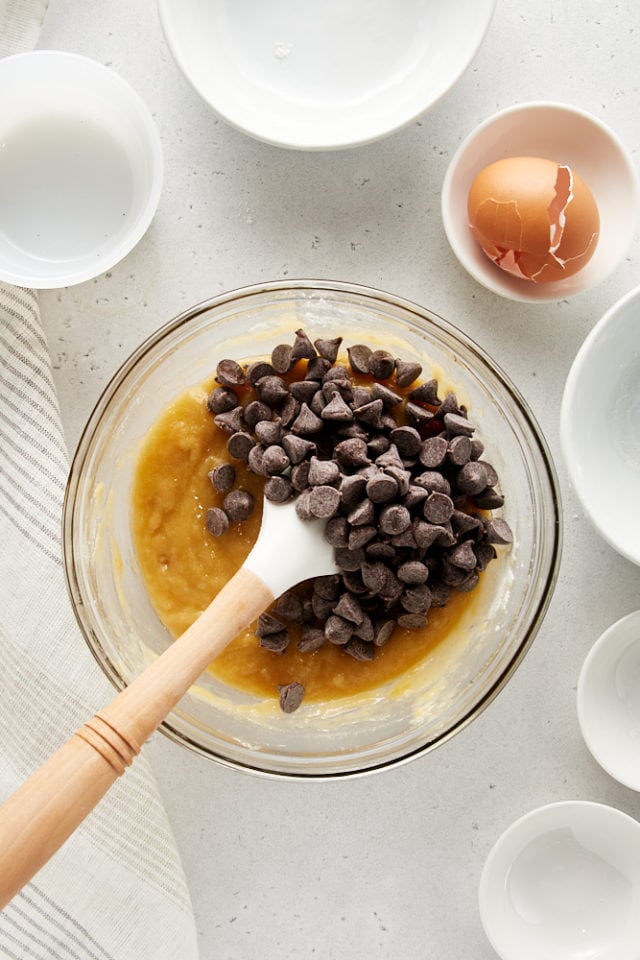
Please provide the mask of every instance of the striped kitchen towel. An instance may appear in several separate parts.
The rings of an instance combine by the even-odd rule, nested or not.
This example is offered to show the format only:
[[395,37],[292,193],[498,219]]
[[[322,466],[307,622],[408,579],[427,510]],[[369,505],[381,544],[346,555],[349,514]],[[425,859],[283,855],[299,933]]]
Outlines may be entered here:
[[[67,596],[61,557],[60,525],[68,462],[51,371],[51,363],[34,292],[0,283],[0,802],[115,693],[81,639]],[[0,957],[12,960],[192,960],[198,956],[196,931],[190,899],[171,830],[147,761],[141,756],[49,863],[0,914]]]

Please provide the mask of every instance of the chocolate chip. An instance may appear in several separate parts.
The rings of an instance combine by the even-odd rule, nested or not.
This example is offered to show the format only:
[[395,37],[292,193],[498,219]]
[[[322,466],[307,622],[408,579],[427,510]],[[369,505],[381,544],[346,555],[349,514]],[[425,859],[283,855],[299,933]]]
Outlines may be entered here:
[[328,360],[331,364],[335,363],[343,337],[336,337],[338,338],[326,339],[317,339],[314,341],[314,345],[319,355]]
[[377,429],[381,428],[381,416],[383,409],[383,403],[381,399],[376,399],[354,409],[353,414],[359,421],[370,424]]
[[451,549],[447,556],[448,561],[455,566],[467,571],[473,570],[476,566],[476,556],[471,541],[466,540]]
[[423,444],[419,431],[413,427],[407,426],[402,426],[391,431],[390,437],[402,458],[416,457],[420,452]]
[[312,652],[324,645],[326,638],[324,632],[321,628],[307,624],[304,624],[301,635],[297,645],[298,649],[304,653]]
[[415,520],[412,527],[415,540],[419,548],[426,551],[435,544],[445,528],[437,524],[428,523],[423,520]]
[[391,536],[395,536],[404,532],[411,526],[411,515],[406,507],[399,504],[392,504],[384,507],[380,512],[379,523],[380,530],[385,534]]
[[319,432],[322,428],[323,422],[310,408],[306,403],[302,403],[298,414],[291,427],[293,433],[302,436],[312,435]]
[[428,493],[437,492],[449,495],[451,492],[451,485],[444,475],[438,471],[425,471],[414,478],[414,484],[425,489]]
[[435,492],[431,492],[424,503],[423,512],[424,518],[429,522],[435,524],[440,525],[450,519],[454,509],[453,503],[450,497],[445,494],[433,491]]
[[315,456],[311,456],[309,463],[309,472],[308,481],[311,486],[320,485],[333,485],[339,482],[340,476],[340,471],[337,463],[333,460],[321,460]]
[[241,430],[244,424],[244,413],[242,407],[238,406],[230,410],[218,414],[214,417],[214,421],[217,427],[227,433],[232,434]]
[[282,711],[288,714],[295,712],[301,704],[303,699],[305,690],[303,685],[298,682],[294,681],[287,684],[278,686],[279,697],[279,701]]
[[289,459],[292,464],[299,464],[307,457],[316,451],[316,444],[294,434],[286,434],[282,439],[281,444]]
[[341,422],[354,420],[354,413],[337,390],[335,390],[331,399],[324,407],[321,414],[322,419],[326,420],[343,421]]
[[348,524],[346,518],[342,517],[334,517],[328,521],[325,530],[325,538],[329,544],[335,548],[348,548]]
[[487,486],[492,487],[496,486],[498,484],[499,480],[497,472],[493,466],[485,461],[481,460],[477,460],[485,467],[487,482]]
[[439,406],[440,402],[438,395],[438,385],[437,380],[431,379],[421,384],[409,392],[408,396],[408,400],[419,403],[426,403],[431,406]]
[[428,494],[427,490],[414,484],[411,484],[403,500],[404,505],[410,510],[422,505]]
[[445,413],[443,419],[445,428],[451,436],[464,436],[471,437],[475,430],[474,426],[467,418],[455,413]]
[[450,462],[456,466],[462,466],[468,462],[471,458],[471,441],[470,437],[463,435],[457,435],[449,442],[447,451]]
[[509,544],[513,542],[513,534],[507,522],[501,518],[492,518],[486,522],[485,528],[486,532],[486,539],[488,543],[504,545]]
[[345,645],[351,637],[353,632],[353,624],[339,616],[333,614],[327,618],[324,629],[325,637],[329,642],[338,645]]
[[229,518],[223,509],[216,507],[207,509],[205,521],[207,530],[212,536],[217,537],[222,536],[228,528],[229,524]]
[[258,422],[266,420],[268,421],[272,419],[272,411],[270,407],[262,401],[255,400],[248,403],[244,410],[244,419],[246,423],[250,428],[254,428]]
[[430,588],[424,583],[413,586],[407,587],[400,598],[400,602],[403,609],[410,613],[425,613],[431,605],[431,593]]
[[364,553],[362,549],[351,550],[347,548],[337,548],[334,555],[336,563],[339,568],[346,571],[355,571],[360,570],[364,560]]
[[338,490],[334,487],[326,485],[319,485],[311,488],[311,492],[309,504],[311,513],[318,519],[328,519],[336,514],[340,505],[340,495]]
[[417,379],[421,374],[423,369],[421,364],[396,358],[395,365],[395,379],[399,387],[407,387]]
[[320,576],[313,579],[313,591],[326,599],[334,601],[338,599],[340,591],[341,578],[338,574],[330,575]]
[[373,503],[385,503],[391,500],[398,492],[398,483],[394,478],[384,473],[380,473],[369,479],[366,485],[366,494]]
[[269,502],[280,503],[284,503],[290,500],[294,494],[294,489],[289,479],[281,476],[273,476],[267,479],[264,486],[264,495]]
[[398,625],[405,629],[414,630],[423,628],[427,623],[427,618],[424,614],[418,613],[404,613],[398,617]]
[[423,426],[433,420],[435,414],[413,402],[407,402],[405,406],[405,410],[409,421],[417,426]]
[[296,491],[301,492],[309,487],[309,483],[310,461],[302,461],[302,462],[294,466],[290,474],[290,479],[293,486]]
[[394,391],[386,385],[378,382],[373,382],[371,389],[371,396],[376,400],[381,400],[385,408],[393,408],[402,402],[402,395]]
[[295,361],[292,360],[292,348],[290,344],[283,343],[277,345],[273,350],[271,356],[271,364],[275,372],[279,374],[287,374],[292,368]]
[[321,417],[323,410],[327,405],[327,401],[322,392],[318,391],[311,399],[310,403],[308,405],[310,410],[317,416]]
[[279,444],[283,438],[284,433],[281,421],[278,418],[273,420],[263,420],[255,424],[254,432],[258,441],[266,446],[273,444]]
[[247,381],[250,385],[255,387],[259,379],[263,377],[273,375],[275,371],[271,364],[265,361],[257,361],[250,364],[247,368],[245,376]]
[[335,448],[335,455],[339,463],[349,470],[353,470],[371,463],[368,455],[366,442],[360,439],[352,438],[339,442]]
[[317,593],[313,593],[311,600],[311,605],[314,618],[322,622],[324,622],[332,613],[336,601],[321,597]]
[[354,372],[364,374],[369,373],[369,362],[372,352],[371,348],[363,344],[356,344],[347,349],[350,364]]
[[286,629],[282,621],[267,612],[263,612],[258,618],[255,634],[260,638],[272,634],[277,634]]
[[339,486],[342,503],[345,508],[350,509],[360,502],[365,493],[366,485],[366,480],[363,476],[356,474],[351,475],[342,475]]
[[373,643],[368,642],[357,636],[352,636],[344,647],[344,651],[358,661],[370,661],[374,659],[375,649]]
[[247,459],[247,464],[251,472],[259,476],[263,476],[266,475],[262,465],[265,448],[264,444],[255,444],[250,450]]
[[263,402],[271,406],[280,404],[289,394],[289,390],[282,378],[274,374],[260,378],[255,384],[255,388],[259,398]]
[[241,521],[245,520],[252,514],[254,507],[254,498],[250,492],[242,490],[233,490],[226,495],[223,501],[223,509],[231,521]]
[[374,623],[374,644],[377,646],[383,646],[391,637],[394,631],[396,625],[396,621],[392,619],[386,619],[384,620],[380,620]]
[[401,564],[397,571],[398,579],[403,583],[412,585],[424,583],[428,580],[429,572],[428,567],[423,563],[417,560],[412,560]]
[[477,460],[481,458],[484,451],[484,444],[479,440],[475,438],[471,442],[471,459]]
[[303,380],[292,383],[290,387],[290,392],[294,398],[300,402],[310,403],[313,397],[321,388],[319,382],[310,380]]
[[283,448],[276,444],[266,447],[262,459],[262,471],[271,476],[281,474],[291,465],[288,457]]
[[235,361],[231,359],[223,359],[217,364],[216,371],[216,380],[220,383],[226,386],[239,386],[245,384],[245,375],[241,366]]
[[419,453],[419,459],[422,464],[429,469],[433,470],[439,467],[444,463],[449,447],[449,443],[444,437],[438,436],[434,436],[424,440]]
[[307,335],[303,329],[298,329],[296,333],[292,349],[292,359],[296,360],[303,359],[314,359],[317,355],[317,351]]
[[394,371],[395,367],[395,358],[387,351],[379,349],[374,351],[370,354],[368,363],[369,373],[378,380],[385,380],[390,378]]
[[489,487],[473,497],[473,504],[478,508],[492,510],[502,507],[504,503],[504,497],[493,488]]
[[303,622],[303,608],[301,599],[295,591],[288,590],[278,598],[275,608],[276,615],[281,617],[288,622],[299,623]]
[[208,472],[208,476],[213,486],[218,492],[225,493],[229,492],[232,488],[236,478],[236,474],[233,465],[226,463],[221,463]]
[[281,632],[268,634],[260,637],[260,646],[278,655],[282,655],[287,648],[290,642],[290,637],[287,630],[282,630]]
[[343,593],[333,611],[337,615],[353,624],[358,625],[362,623],[364,618],[363,610],[357,598],[348,592]]
[[227,449],[231,457],[237,460],[247,461],[250,450],[255,446],[255,441],[250,434],[240,431],[231,435],[227,443]]
[[227,412],[238,406],[238,398],[235,392],[230,388],[221,386],[212,390],[209,395],[207,401],[207,408],[213,415]]
[[481,493],[487,486],[487,473],[482,461],[469,461],[463,465],[456,475],[456,485],[457,489],[468,495],[473,495]]

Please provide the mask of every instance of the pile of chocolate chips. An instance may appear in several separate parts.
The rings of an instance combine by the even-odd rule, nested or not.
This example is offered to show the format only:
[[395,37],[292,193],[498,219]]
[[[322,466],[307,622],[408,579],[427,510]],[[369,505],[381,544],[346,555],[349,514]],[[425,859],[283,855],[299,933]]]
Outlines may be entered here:
[[[216,369],[217,386],[207,398],[216,426],[228,434],[227,449],[231,459],[244,462],[252,473],[264,477],[264,496],[279,503],[295,497],[299,517],[326,519],[326,537],[333,546],[340,575],[318,577],[280,597],[273,611],[258,618],[257,634],[263,647],[281,654],[290,642],[287,623],[301,624],[300,650],[313,652],[326,642],[336,644],[357,660],[372,660],[377,648],[389,640],[395,628],[418,629],[426,624],[429,607],[446,605],[451,591],[472,591],[488,563],[497,556],[494,545],[513,542],[508,523],[485,513],[503,505],[495,469],[482,458],[484,449],[464,408],[451,391],[440,399],[436,380],[418,381],[422,367],[359,343],[347,349],[348,365],[336,362],[343,338],[311,340],[302,329],[297,331],[294,343],[275,346],[270,359],[243,366],[232,360],[221,360]],[[234,465],[225,462],[209,473],[214,488],[225,495],[221,506],[208,509],[206,525],[213,536],[223,535],[231,522],[248,518],[254,506],[251,494],[235,487]],[[296,681],[279,687],[281,709],[290,713],[299,706],[305,691]],[[288,376],[300,360],[300,377]]]

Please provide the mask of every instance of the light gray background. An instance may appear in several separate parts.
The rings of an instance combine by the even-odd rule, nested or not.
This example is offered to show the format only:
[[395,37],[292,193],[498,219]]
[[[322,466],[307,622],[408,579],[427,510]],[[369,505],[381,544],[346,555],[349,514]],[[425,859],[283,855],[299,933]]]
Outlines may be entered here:
[[216,766],[156,736],[148,749],[173,826],[192,892],[204,960],[263,960],[297,958],[348,960],[488,960],[495,956],[483,933],[477,907],[477,885],[484,860],[497,836],[516,818],[540,804],[574,797],[606,802],[640,818],[640,796],[616,784],[594,763],[580,737],[575,708],[576,677],[588,649],[607,625],[640,606],[640,571],[606,546],[584,518],[567,482],[558,444],[558,411],[566,373],[583,338],[606,309],[640,281],[638,235],[616,274],[593,291],[566,302],[525,306],[501,299],[481,288],[463,272],[447,246],[439,214],[440,187],[450,158],[463,138],[488,115],[519,101],[552,98],[595,112],[622,138],[637,162],[640,145],[639,86],[640,5],[633,0],[499,0],[492,26],[471,67],[450,93],[421,121],[377,144],[334,154],[301,154],[263,145],[231,129],[215,117],[179,74],[164,42],[153,0],[52,0],[39,46],[81,52],[110,66],[136,87],[156,118],[166,158],[166,181],[157,217],[140,245],[107,275],[73,288],[41,294],[42,316],[51,345],[63,418],[71,449],[103,386],[134,347],[158,326],[201,299],[244,284],[286,277],[313,276],[367,283],[417,301],[455,323],[480,343],[506,370],[532,406],[556,457],[564,499],[564,559],[554,601],[531,651],[505,690],[478,720],[441,749],[402,768],[361,780],[325,784],[269,782]]

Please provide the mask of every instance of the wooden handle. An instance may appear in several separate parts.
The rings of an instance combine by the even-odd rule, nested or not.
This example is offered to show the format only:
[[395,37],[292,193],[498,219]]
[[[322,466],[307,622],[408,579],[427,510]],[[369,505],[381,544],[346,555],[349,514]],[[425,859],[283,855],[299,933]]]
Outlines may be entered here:
[[142,745],[210,663],[236,635],[273,601],[273,594],[256,574],[241,568],[193,625],[107,706],[81,728],[0,807],[0,910],[8,903],[69,837],[136,756]]

